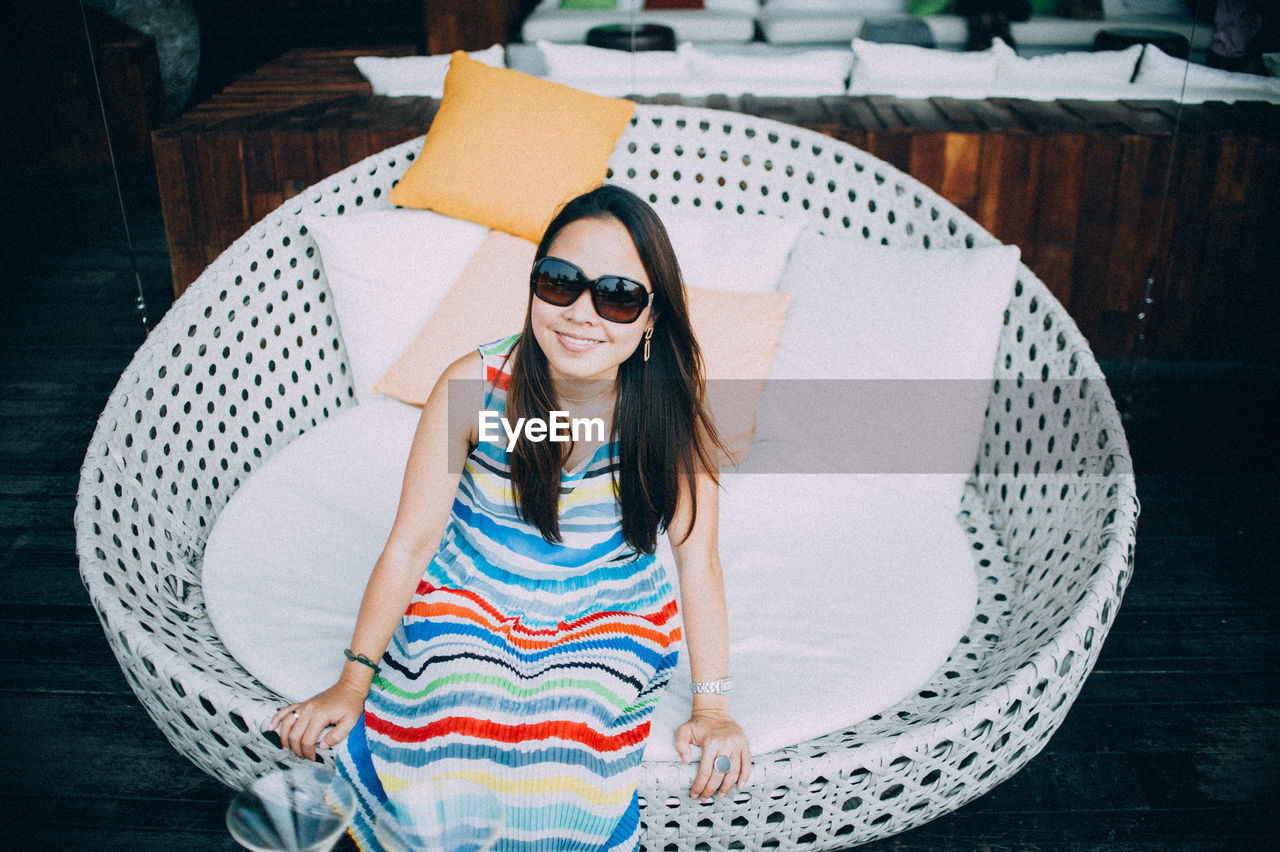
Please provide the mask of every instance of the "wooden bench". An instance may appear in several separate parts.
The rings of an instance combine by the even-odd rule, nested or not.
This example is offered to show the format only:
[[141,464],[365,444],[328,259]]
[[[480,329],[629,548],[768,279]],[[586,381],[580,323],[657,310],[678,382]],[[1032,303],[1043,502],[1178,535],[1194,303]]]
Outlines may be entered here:
[[[1147,309],[1143,354],[1165,357],[1274,359],[1270,318],[1280,305],[1275,282],[1280,242],[1280,105],[1207,103],[984,100],[829,97],[810,99],[713,96],[693,99],[666,96],[644,100],[728,109],[806,127],[865,149],[933,187],[1006,243],[1020,245],[1026,262],[1068,308],[1100,358],[1131,353],[1142,310]],[[437,106],[433,99],[375,97],[351,61],[359,54],[409,55],[408,47],[375,51],[298,49],[271,62],[152,134],[176,292],[181,293],[208,263],[256,221],[303,188],[376,151],[426,132]],[[1153,276],[1149,305],[1144,305],[1148,273]]]

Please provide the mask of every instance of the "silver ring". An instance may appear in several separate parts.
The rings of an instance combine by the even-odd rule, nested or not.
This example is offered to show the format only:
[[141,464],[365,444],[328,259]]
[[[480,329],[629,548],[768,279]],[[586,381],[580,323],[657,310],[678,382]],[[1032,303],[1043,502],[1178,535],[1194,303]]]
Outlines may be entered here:
[[722,774],[726,774],[731,770],[733,765],[731,759],[725,755],[720,755],[715,760],[713,765],[716,771]]
[[291,712],[292,717],[297,718],[301,717],[300,716],[299,712],[295,709],[294,708]]

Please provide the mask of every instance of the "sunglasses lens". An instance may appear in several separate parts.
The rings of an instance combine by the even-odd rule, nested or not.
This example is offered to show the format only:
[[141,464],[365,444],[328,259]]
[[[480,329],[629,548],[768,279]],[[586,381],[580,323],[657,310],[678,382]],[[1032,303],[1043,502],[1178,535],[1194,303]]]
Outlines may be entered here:
[[537,264],[534,277],[534,288],[537,296],[548,303],[563,307],[572,304],[581,294],[587,283],[576,268],[562,261],[552,258],[545,258]]
[[593,300],[596,311],[604,319],[616,322],[627,323],[634,322],[639,316],[648,302],[648,293],[640,283],[623,278],[607,276],[598,280],[593,291]]

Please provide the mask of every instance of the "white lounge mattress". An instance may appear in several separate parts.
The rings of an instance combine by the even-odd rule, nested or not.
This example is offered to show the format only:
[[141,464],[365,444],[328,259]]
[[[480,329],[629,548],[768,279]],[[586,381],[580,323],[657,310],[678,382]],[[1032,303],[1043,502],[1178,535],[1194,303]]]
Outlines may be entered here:
[[[976,596],[974,551],[955,516],[940,504],[922,502],[869,476],[796,474],[731,474],[724,476],[720,512],[720,545],[730,615],[735,714],[759,754],[848,726],[889,707],[918,689],[939,669],[972,621]],[[334,683],[341,668],[365,582],[390,530],[418,410],[398,401],[368,402],[342,413],[290,444],[251,476],[220,515],[205,548],[203,585],[210,618],[227,649],[261,682],[291,700],[301,700]],[[646,760],[676,760],[672,736],[691,708],[687,659],[682,648],[680,665],[655,715]],[[673,562],[664,542],[660,555],[675,580]]]

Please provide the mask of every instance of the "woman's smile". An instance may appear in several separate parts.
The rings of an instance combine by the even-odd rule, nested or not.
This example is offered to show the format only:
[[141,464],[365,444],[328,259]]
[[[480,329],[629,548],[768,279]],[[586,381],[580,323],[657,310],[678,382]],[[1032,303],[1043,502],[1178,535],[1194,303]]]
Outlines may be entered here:
[[562,331],[555,331],[557,337],[563,346],[573,352],[587,352],[604,341],[600,339]]

